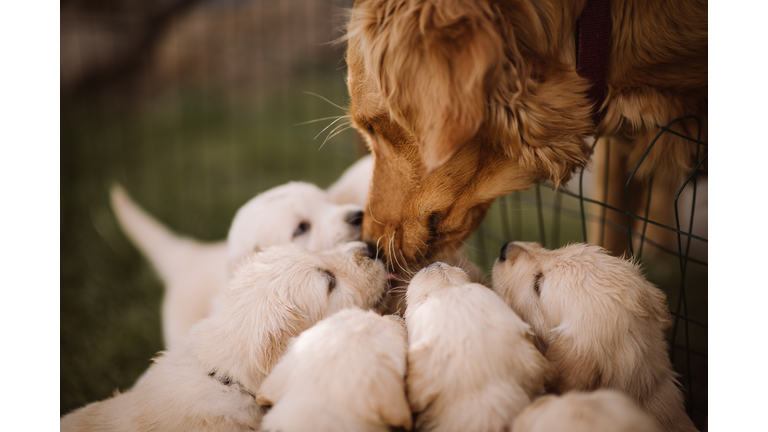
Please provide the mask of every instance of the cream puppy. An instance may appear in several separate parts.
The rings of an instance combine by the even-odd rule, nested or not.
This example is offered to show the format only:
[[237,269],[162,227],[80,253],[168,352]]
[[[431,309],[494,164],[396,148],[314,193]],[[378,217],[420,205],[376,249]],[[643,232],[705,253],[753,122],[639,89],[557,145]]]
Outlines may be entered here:
[[472,284],[461,269],[437,262],[421,270],[412,280],[406,293],[407,303],[406,320],[409,340],[407,389],[411,410],[418,414],[416,428],[423,431],[509,431],[516,415],[538,395],[544,392],[546,384],[555,378],[554,370],[534,346],[530,329],[493,291],[479,284]]
[[253,198],[238,211],[230,230],[228,242],[207,243],[177,235],[140,208],[118,184],[112,187],[111,194],[112,208],[124,232],[144,254],[158,272],[166,287],[162,310],[163,335],[167,346],[181,339],[197,321],[210,315],[213,299],[234,271],[241,259],[255,250],[277,245],[294,243],[315,251],[325,250],[345,242],[359,239],[362,213],[361,207],[353,205],[338,205],[329,201],[325,192],[311,184],[294,182],[271,189]]
[[606,388],[622,391],[654,418],[663,431],[694,431],[695,427],[684,411],[683,397],[669,360],[664,332],[671,322],[663,293],[644,278],[635,263],[609,255],[603,248],[582,244],[575,244],[551,251],[533,243],[512,242],[505,246],[493,269],[493,288],[520,317],[531,325],[539,348],[558,371],[559,378],[554,388],[560,392],[571,390],[583,391]]
[[359,159],[345,171],[337,181],[327,189],[329,200],[337,204],[354,204],[363,208],[366,206],[373,170],[373,160],[371,154]]
[[256,400],[260,405],[273,406],[263,419],[261,429],[266,432],[341,431],[389,431],[389,427],[403,427],[410,431],[412,419],[405,392],[406,354],[407,344],[405,327],[401,318],[392,316],[383,317],[373,312],[365,312],[359,309],[346,309],[323,320],[291,342],[286,353],[259,389]]
[[158,358],[150,368],[143,381],[132,390],[104,401],[91,404],[61,418],[61,431],[103,430],[108,431],[242,431],[258,429],[263,409],[257,404],[255,396],[262,382],[286,349],[289,340],[327,315],[348,307],[372,308],[379,302],[386,287],[386,271],[381,263],[370,258],[367,247],[356,241],[323,253],[311,252],[294,245],[275,247],[253,255],[245,261],[232,281],[222,292],[220,307],[213,315],[197,324],[188,337]]
[[586,393],[569,392],[561,396],[548,395],[540,398],[523,410],[515,420],[513,428],[515,432],[654,432],[660,431],[652,418],[621,393],[613,390],[599,390],[594,392]]

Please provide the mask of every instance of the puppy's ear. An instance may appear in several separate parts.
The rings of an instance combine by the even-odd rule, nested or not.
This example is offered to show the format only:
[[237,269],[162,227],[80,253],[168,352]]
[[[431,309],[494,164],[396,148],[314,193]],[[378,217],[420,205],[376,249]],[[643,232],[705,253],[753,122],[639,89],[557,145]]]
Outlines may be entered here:
[[256,365],[262,373],[268,376],[281,357],[286,351],[290,343],[291,339],[297,336],[303,331],[312,326],[311,320],[294,305],[282,305],[271,309],[268,313],[271,313],[269,325],[262,329],[262,340],[259,349],[261,352],[260,364]]
[[585,340],[591,336],[582,337],[580,345],[570,332],[561,332],[555,342],[548,351],[545,357],[557,371],[557,378],[551,388],[559,393],[569,390],[591,391],[601,387],[604,382],[604,376],[610,368],[606,369],[601,359],[605,356],[611,357],[598,346],[601,342]]
[[504,49],[503,42],[494,22],[495,11],[488,2],[393,0],[374,0],[358,4],[353,11],[348,34],[359,42],[367,73],[376,81],[394,119],[411,130],[418,140],[422,158],[428,173],[440,167],[477,133],[486,115],[490,87],[494,86],[501,72]]

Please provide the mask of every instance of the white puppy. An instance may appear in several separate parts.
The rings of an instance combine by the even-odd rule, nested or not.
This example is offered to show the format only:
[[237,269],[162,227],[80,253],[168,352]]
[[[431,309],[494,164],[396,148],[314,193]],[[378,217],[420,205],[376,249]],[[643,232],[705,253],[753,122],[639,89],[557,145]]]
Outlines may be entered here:
[[357,161],[345,171],[339,179],[332,185],[327,190],[330,201],[339,204],[354,204],[363,208],[366,206],[373,172],[373,160],[371,155],[367,155]]
[[262,430],[266,432],[341,431],[389,431],[389,427],[403,427],[410,431],[412,419],[405,392],[406,354],[407,344],[405,327],[401,318],[390,316],[383,317],[373,312],[367,312],[357,309],[347,309],[323,320],[291,342],[286,353],[259,389],[257,400],[260,405],[273,406],[263,419]]
[[515,420],[513,430],[517,432],[654,432],[660,431],[652,418],[621,393],[611,390],[599,390],[594,392],[586,393],[569,392],[561,396],[548,395],[540,398],[523,410]]
[[546,384],[555,378],[554,370],[534,346],[530,329],[494,292],[482,285],[470,283],[468,277],[461,269],[437,262],[421,270],[412,280],[407,290],[407,310],[405,315],[409,340],[407,390],[412,411],[418,413],[416,428],[423,431],[482,431],[486,432],[509,430],[516,415],[538,395],[544,392]]
[[493,288],[533,329],[538,347],[557,370],[559,377],[555,387],[558,392],[573,390],[586,391],[601,388],[609,388],[622,391],[654,418],[663,431],[694,431],[695,427],[685,412],[682,395],[668,356],[664,332],[671,322],[663,293],[644,278],[635,263],[609,255],[602,247],[577,244],[550,251],[534,243],[511,242],[505,246],[493,269]]
[[123,230],[151,262],[167,287],[162,309],[163,334],[167,347],[185,335],[194,324],[211,313],[211,302],[243,257],[256,250],[283,244],[294,243],[315,251],[325,250],[345,242],[359,239],[362,220],[362,209],[354,205],[337,205],[330,202],[325,192],[311,184],[294,182],[274,188],[257,196],[244,205],[236,215],[229,233],[228,242],[206,243],[178,236],[162,225],[136,205],[120,186],[114,186],[111,193],[112,207]]
[[263,409],[257,404],[255,396],[262,382],[284,352],[290,339],[326,316],[347,307],[371,308],[379,302],[386,287],[386,271],[381,263],[370,258],[364,243],[354,242],[323,253],[311,252],[294,245],[278,246],[253,255],[240,268],[236,276],[222,292],[220,307],[213,315],[197,324],[189,335],[156,360],[141,383],[132,390],[104,401],[91,404],[65,416],[61,421],[61,431],[101,430],[106,431],[242,431],[258,429]]

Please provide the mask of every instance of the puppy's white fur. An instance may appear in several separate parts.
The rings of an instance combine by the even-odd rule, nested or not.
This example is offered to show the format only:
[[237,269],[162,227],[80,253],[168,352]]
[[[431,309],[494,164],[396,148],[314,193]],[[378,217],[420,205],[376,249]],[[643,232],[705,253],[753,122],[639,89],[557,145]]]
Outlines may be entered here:
[[328,196],[331,202],[338,204],[354,204],[362,208],[366,207],[373,171],[373,160],[370,154],[357,161],[345,171],[337,181],[327,189]]
[[[285,350],[289,340],[324,317],[344,308],[353,307],[371,308],[379,301],[386,287],[386,272],[383,265],[368,258],[364,243],[355,242],[321,253],[310,252],[295,245],[279,246],[254,255],[244,262],[233,281],[222,291],[220,308],[210,317],[197,324],[189,336],[157,359],[142,382],[132,390],[104,401],[91,404],[61,418],[61,431],[105,430],[114,431],[242,431],[258,429],[262,413],[255,396],[262,382]],[[331,273],[335,276],[335,287],[330,289]]]
[[[158,222],[139,207],[120,186],[114,186],[111,192],[112,207],[123,230],[150,261],[167,287],[162,309],[163,333],[167,347],[181,339],[195,323],[212,313],[211,301],[232,274],[242,258],[254,251],[277,245],[294,243],[315,251],[326,250],[344,242],[358,240],[360,236],[360,225],[347,223],[349,214],[363,209],[354,205],[337,205],[329,201],[325,192],[311,184],[294,182],[271,189],[253,198],[239,210],[230,229],[228,242],[207,243],[179,236]],[[309,228],[302,234],[293,236],[300,223],[307,223]]]
[[415,275],[408,288],[406,319],[409,340],[407,390],[411,409],[419,414],[416,423],[416,429],[426,431],[508,431],[516,415],[536,396],[544,392],[546,383],[555,379],[555,371],[534,346],[530,329],[493,291],[479,284],[472,284],[461,269],[441,263],[434,263]]
[[[312,184],[297,182],[290,183],[276,187],[258,195],[240,208],[234,218],[227,238],[228,260],[231,265],[255,250],[275,245],[294,243],[313,251],[327,250],[341,243],[360,239],[360,223],[354,225],[347,222],[348,215],[363,209],[352,204],[339,205],[332,203],[325,192]],[[297,235],[297,230],[302,223],[307,224],[307,230]]]
[[533,328],[538,346],[558,372],[559,378],[555,388],[558,392],[609,388],[622,391],[653,417],[663,431],[694,431],[695,427],[684,411],[683,398],[669,359],[663,333],[671,322],[663,293],[645,279],[634,263],[609,255],[603,248],[582,244],[575,244],[551,251],[533,243],[512,242],[506,246],[506,258],[497,260],[493,270],[493,289]]
[[412,419],[405,392],[406,354],[407,345],[405,325],[400,318],[391,316],[383,317],[373,312],[367,312],[357,309],[347,309],[323,320],[291,342],[286,353],[259,389],[257,400],[260,405],[274,405],[263,419],[262,430],[286,432],[319,431],[338,432],[376,431],[387,432],[390,426],[410,430]]
[[599,390],[594,392],[586,393],[570,392],[560,396],[548,395],[540,398],[523,410],[515,420],[513,430],[517,432],[654,432],[660,431],[652,418],[621,393],[611,390]]

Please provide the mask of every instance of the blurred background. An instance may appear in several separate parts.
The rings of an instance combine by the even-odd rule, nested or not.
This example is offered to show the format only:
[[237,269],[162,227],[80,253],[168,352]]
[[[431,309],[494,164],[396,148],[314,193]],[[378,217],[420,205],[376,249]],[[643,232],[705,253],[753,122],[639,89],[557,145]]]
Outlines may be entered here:
[[[152,269],[120,231],[108,204],[108,188],[119,181],[142,207],[177,232],[202,240],[224,240],[236,209],[258,193],[291,180],[309,181],[325,188],[367,151],[354,130],[345,130],[322,144],[334,127],[321,132],[332,120],[301,124],[308,121],[344,114],[348,101],[345,79],[344,45],[330,43],[342,35],[345,8],[351,8],[353,0],[61,0],[61,387],[60,414],[130,388],[162,346],[159,312],[163,289]],[[686,317],[668,333],[674,364],[688,393],[691,414],[700,430],[706,430],[707,384],[707,242],[693,240],[684,266],[674,237],[670,247],[645,240],[640,256],[648,277],[667,293],[671,310]],[[502,198],[494,204],[480,230],[465,243],[469,258],[488,272],[502,245],[509,240],[538,241],[551,248],[584,240],[584,231],[603,221],[603,210],[587,204],[582,216],[581,199],[543,186]],[[701,172],[697,200],[693,200],[690,184],[683,197],[689,200],[680,218],[690,218],[691,203],[695,201],[695,234],[706,239],[706,172]],[[567,186],[570,193],[579,194],[578,177]],[[586,171],[584,185],[592,174]]]

